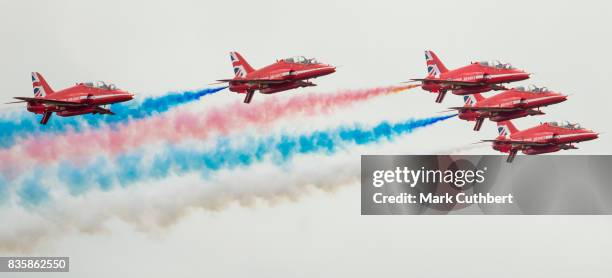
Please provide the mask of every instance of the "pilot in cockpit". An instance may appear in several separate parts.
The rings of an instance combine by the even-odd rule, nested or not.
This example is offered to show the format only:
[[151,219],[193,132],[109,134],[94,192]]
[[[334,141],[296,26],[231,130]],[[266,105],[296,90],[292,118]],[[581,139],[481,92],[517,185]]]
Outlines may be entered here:
[[95,88],[109,90],[115,90],[118,88],[113,84],[106,84],[106,83],[102,81],[98,81],[94,83],[92,82],[86,82],[82,84],[85,85],[85,86]]
[[288,63],[305,64],[314,64],[318,63],[316,59],[312,58],[313,59],[308,59],[303,56],[297,56],[289,58],[283,60]]
[[552,126],[569,129],[579,129],[581,128],[580,124],[576,123],[571,123],[567,121],[557,121],[555,122],[549,122],[548,124]]
[[498,60],[493,60],[489,61],[482,61],[478,62],[479,64],[484,66],[496,68],[501,69],[514,69],[514,67],[509,63],[503,63]]
[[516,90],[526,92],[540,93],[549,92],[549,89],[546,87],[538,87],[535,85],[531,84],[526,87],[524,86],[519,86],[515,88]]

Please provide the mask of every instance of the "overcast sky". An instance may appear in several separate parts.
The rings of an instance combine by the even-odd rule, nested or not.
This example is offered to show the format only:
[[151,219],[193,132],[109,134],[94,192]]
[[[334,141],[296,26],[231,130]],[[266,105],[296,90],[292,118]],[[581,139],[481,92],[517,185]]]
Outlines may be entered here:
[[[294,92],[332,92],[339,89],[390,85],[426,75],[423,49],[433,49],[449,69],[462,66],[474,60],[499,59],[535,74],[529,82],[570,94],[569,101],[545,109],[548,115],[517,120],[517,128],[526,128],[547,120],[569,120],[608,134],[564,154],[612,154],[610,111],[612,97],[608,86],[612,61],[611,6],[605,1],[285,1],[0,1],[0,102],[7,102],[14,96],[31,96],[30,71],[39,71],[56,90],[84,80],[107,80],[141,96],[175,90],[196,88],[232,75],[228,52],[236,49],[256,68],[288,56],[303,55],[340,66],[337,73],[315,80],[319,86]],[[124,276],[145,274],[151,277],[212,275],[219,276],[367,276],[408,275],[445,277],[459,273],[477,277],[534,275],[564,277],[583,275],[606,277],[610,271],[610,256],[612,221],[609,217],[403,217],[367,217],[359,215],[359,188],[357,182],[334,193],[315,192],[297,201],[255,208],[236,207],[215,213],[194,211],[169,229],[150,235],[118,221],[110,223],[108,233],[91,235],[71,234],[39,247],[40,255],[70,255],[72,276],[105,277],[112,273]],[[434,103],[435,95],[417,89],[405,95],[379,100],[333,116],[343,120],[400,120],[412,116],[429,116],[462,103],[460,97],[449,95],[443,104]],[[415,134],[412,143],[396,149],[387,146],[383,153],[428,153],[496,136],[494,125],[487,122],[480,133],[472,132],[472,125],[455,119],[441,127]],[[230,101],[240,97],[226,91],[212,101]],[[488,148],[481,148],[468,153],[495,154]],[[99,263],[107,261],[119,268],[109,269]],[[3,226],[19,219],[3,219]]]

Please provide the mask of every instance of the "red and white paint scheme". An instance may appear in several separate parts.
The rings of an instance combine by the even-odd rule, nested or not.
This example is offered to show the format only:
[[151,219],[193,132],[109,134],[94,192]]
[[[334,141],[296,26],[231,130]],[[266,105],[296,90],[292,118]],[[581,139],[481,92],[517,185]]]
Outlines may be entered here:
[[511,163],[519,150],[526,155],[534,155],[555,152],[560,150],[577,149],[573,144],[585,141],[597,139],[599,134],[591,130],[583,128],[578,124],[573,124],[566,122],[547,122],[531,128],[520,131],[510,121],[497,122],[499,135],[495,140],[483,140],[483,142],[493,142],[492,146],[495,150],[509,154],[507,161]]
[[133,99],[133,94],[120,90],[113,84],[107,84],[101,81],[96,82],[78,83],[76,85],[56,92],[50,87],[40,73],[32,72],[32,81],[34,93],[34,97],[14,97],[20,101],[10,103],[14,103],[27,102],[27,110],[36,114],[42,114],[43,116],[40,123],[44,125],[48,122],[54,112],[59,116],[65,117],[92,113],[93,114],[114,114],[113,112],[101,106],[128,101]]
[[560,93],[551,91],[545,87],[538,87],[534,85],[526,86],[516,87],[498,94],[489,98],[485,98],[480,94],[468,95],[464,96],[465,104],[463,107],[451,107],[450,109],[457,110],[459,118],[468,121],[475,121],[474,131],[479,131],[485,119],[489,118],[493,122],[505,121],[528,116],[539,115],[545,114],[539,108],[562,102],[566,100],[567,96]]
[[253,69],[243,57],[237,52],[230,52],[230,56],[235,76],[233,79],[222,79],[217,81],[224,82],[228,82],[230,91],[246,94],[244,102],[249,104],[256,90],[263,94],[270,94],[302,87],[316,86],[317,85],[307,80],[334,73],[336,68],[330,65],[320,63],[314,59],[310,59],[300,56],[279,60],[275,63],[257,70]]
[[410,79],[413,81],[420,81],[422,89],[434,93],[438,94],[436,101],[438,103],[442,102],[447,92],[450,91],[454,94],[459,95],[466,95],[487,92],[493,90],[507,90],[501,84],[514,82],[524,80],[529,78],[530,74],[515,68],[510,64],[497,61],[489,61],[473,62],[467,66],[452,70],[448,70],[445,66],[433,51],[427,50],[425,53],[426,62],[428,74],[426,78],[418,79]]

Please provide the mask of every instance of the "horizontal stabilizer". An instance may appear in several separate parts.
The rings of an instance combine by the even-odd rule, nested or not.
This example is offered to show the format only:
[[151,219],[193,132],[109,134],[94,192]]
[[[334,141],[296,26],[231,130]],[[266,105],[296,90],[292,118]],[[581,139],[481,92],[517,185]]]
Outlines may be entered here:
[[520,110],[520,109],[515,108],[511,108],[491,107],[451,107],[448,109],[463,111],[467,111],[467,110],[472,111],[476,111],[495,112],[510,112]]
[[8,102],[4,104],[9,104],[22,103],[27,102],[23,100],[19,100],[21,101],[18,101]]
[[287,80],[275,79],[248,79],[241,78],[237,79],[221,79],[216,81],[223,82],[243,83],[249,83],[268,84],[280,84],[288,82]]
[[498,140],[492,139],[494,140],[480,140],[483,142],[489,142],[507,144],[511,144],[515,146],[531,146],[536,147],[549,146],[552,144],[545,143],[541,143],[529,141],[508,140]]
[[430,79],[424,78],[426,79],[411,79],[411,81],[417,81],[434,83],[441,84],[455,85],[466,86],[478,86],[487,85],[484,83],[478,82],[458,81],[451,80],[435,79]]
[[85,105],[78,102],[64,101],[60,100],[56,100],[41,98],[20,97],[13,97],[16,99],[26,102],[34,102],[53,105],[61,106],[65,106],[76,107],[83,106]]

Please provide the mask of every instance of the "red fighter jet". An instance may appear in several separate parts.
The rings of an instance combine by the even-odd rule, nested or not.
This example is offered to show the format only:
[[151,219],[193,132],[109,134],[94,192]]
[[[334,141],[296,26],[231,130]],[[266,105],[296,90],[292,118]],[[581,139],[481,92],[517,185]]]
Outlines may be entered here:
[[524,80],[529,78],[530,74],[515,68],[510,64],[497,61],[489,61],[473,62],[467,66],[452,70],[448,70],[433,51],[427,50],[425,54],[428,76],[422,79],[410,79],[413,81],[420,81],[422,89],[434,93],[438,94],[436,102],[441,103],[449,89],[453,94],[460,95],[466,95],[487,92],[493,90],[507,90],[501,84]]
[[224,82],[228,82],[230,91],[246,94],[244,102],[249,104],[256,90],[263,94],[270,94],[297,88],[304,87],[317,86],[307,80],[330,74],[335,72],[335,67],[330,65],[319,63],[314,59],[310,59],[300,56],[279,60],[275,63],[257,70],[253,69],[241,55],[237,52],[230,52],[230,56],[235,76],[233,79],[223,79],[217,81]]
[[545,87],[540,88],[533,85],[526,87],[517,87],[503,92],[489,98],[485,98],[479,94],[468,95],[464,96],[465,104],[463,107],[451,107],[451,109],[459,111],[459,118],[468,121],[475,121],[474,131],[479,131],[485,119],[488,118],[492,121],[497,122],[536,115],[543,115],[539,108],[565,101],[567,96],[549,90]]
[[591,130],[585,129],[578,124],[571,124],[567,122],[549,122],[541,124],[535,127],[520,131],[509,121],[497,122],[499,135],[495,140],[483,140],[483,142],[493,142],[493,149],[509,154],[507,162],[512,162],[519,150],[528,155],[534,155],[555,152],[560,150],[577,149],[573,144],[598,138],[598,133]]
[[113,84],[106,84],[101,81],[95,83],[78,83],[74,86],[55,92],[51,88],[40,73],[35,72],[31,74],[34,93],[34,97],[14,97],[20,101],[11,103],[27,102],[27,110],[36,114],[42,114],[43,116],[40,122],[43,125],[47,123],[54,112],[59,116],[65,117],[92,113],[93,114],[115,114],[102,106],[132,100],[134,95],[116,88]]

